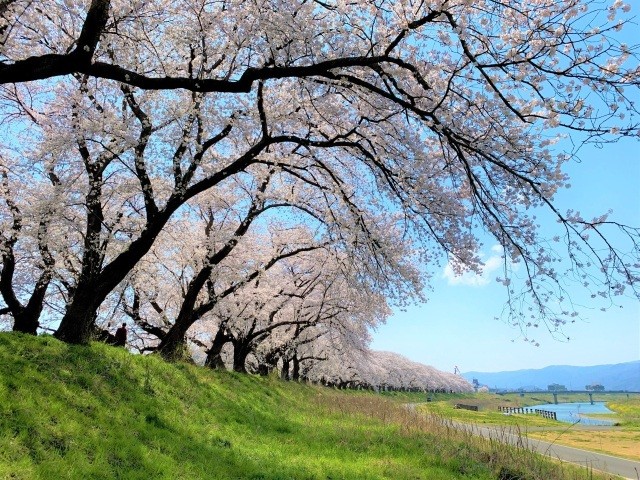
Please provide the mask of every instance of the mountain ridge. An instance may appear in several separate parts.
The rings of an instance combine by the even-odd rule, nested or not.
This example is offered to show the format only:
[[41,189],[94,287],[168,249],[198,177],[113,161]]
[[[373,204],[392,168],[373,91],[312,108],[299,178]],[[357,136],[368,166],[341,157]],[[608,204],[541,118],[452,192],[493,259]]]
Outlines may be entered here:
[[471,382],[476,378],[480,385],[485,385],[492,389],[518,389],[523,388],[529,390],[536,388],[547,390],[548,385],[555,383],[565,385],[567,389],[584,390],[587,385],[598,384],[603,385],[606,390],[640,391],[640,360],[629,362],[589,366],[553,365],[538,369],[524,369],[512,371],[492,372],[485,372],[473,371],[462,373],[463,377]]

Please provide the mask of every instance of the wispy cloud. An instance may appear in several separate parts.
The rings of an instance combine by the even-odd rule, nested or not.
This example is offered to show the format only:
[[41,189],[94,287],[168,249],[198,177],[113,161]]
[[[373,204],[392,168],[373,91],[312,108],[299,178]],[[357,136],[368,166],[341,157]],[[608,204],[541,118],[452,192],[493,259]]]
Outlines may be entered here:
[[455,273],[461,269],[457,267],[454,259],[450,259],[445,267],[442,275],[447,281],[448,285],[457,286],[464,286],[481,287],[489,284],[497,277],[496,272],[502,268],[504,260],[503,257],[503,250],[501,246],[496,245],[491,248],[491,255],[485,260],[483,255],[480,256],[483,261],[482,269],[481,273],[472,272],[467,270],[462,273]]

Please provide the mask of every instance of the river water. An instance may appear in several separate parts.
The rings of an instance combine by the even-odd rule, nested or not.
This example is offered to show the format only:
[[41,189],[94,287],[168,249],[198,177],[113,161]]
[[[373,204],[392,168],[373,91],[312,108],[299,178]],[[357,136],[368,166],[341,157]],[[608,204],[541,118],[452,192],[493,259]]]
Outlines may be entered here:
[[615,422],[612,420],[588,418],[586,415],[593,414],[613,414],[613,412],[606,407],[604,402],[595,402],[593,404],[587,403],[571,403],[549,404],[539,405],[527,408],[546,410],[557,413],[557,420],[565,422],[574,423],[579,422],[580,424],[589,425],[612,426]]

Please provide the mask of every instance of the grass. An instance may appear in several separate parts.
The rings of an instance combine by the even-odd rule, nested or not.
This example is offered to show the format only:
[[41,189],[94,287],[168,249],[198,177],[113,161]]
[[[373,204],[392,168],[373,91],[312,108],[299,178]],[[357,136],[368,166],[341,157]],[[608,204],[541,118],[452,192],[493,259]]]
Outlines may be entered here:
[[[525,407],[542,403],[531,398],[527,399],[519,398],[515,399],[488,393],[478,393],[476,394],[440,394],[432,395],[432,401],[421,405],[420,410],[432,414],[441,415],[465,423],[473,423],[494,426],[517,426],[522,428],[535,427],[557,427],[558,422],[535,415],[506,415],[498,411],[498,406]],[[475,411],[453,408],[458,403],[478,406],[479,410]]]
[[630,398],[628,397],[622,396],[618,399],[614,399],[606,404],[607,406],[616,413],[616,421],[622,425],[634,430],[640,432],[640,395],[635,395]]
[[49,337],[33,337],[10,333],[0,334],[0,479],[252,479],[256,480],[315,479],[515,479],[574,480],[598,478],[597,473],[551,462],[525,450],[478,438],[437,417],[420,415],[405,406],[407,397],[341,391],[228,372],[217,372],[186,364],[168,364],[154,356],[134,356],[122,349],[94,343],[88,346],[69,346]]

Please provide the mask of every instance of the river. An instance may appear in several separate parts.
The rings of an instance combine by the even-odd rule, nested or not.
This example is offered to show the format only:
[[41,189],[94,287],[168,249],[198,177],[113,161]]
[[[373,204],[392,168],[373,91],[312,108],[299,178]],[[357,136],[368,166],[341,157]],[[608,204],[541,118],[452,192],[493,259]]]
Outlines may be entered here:
[[604,402],[595,402],[593,404],[587,403],[570,403],[550,404],[538,405],[528,408],[545,410],[557,413],[557,420],[564,422],[573,423],[579,422],[580,424],[589,425],[610,426],[614,425],[615,421],[599,418],[589,418],[584,415],[595,414],[611,414],[615,413],[607,408]]

